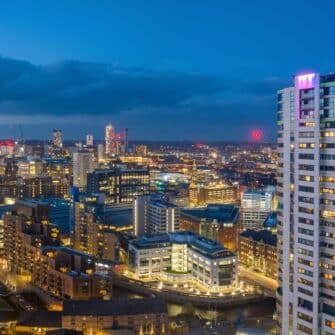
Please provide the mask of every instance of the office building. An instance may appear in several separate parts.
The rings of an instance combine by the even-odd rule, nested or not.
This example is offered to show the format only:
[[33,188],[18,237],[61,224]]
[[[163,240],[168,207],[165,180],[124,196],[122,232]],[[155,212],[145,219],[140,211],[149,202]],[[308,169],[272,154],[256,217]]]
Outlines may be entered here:
[[272,234],[269,230],[253,230],[247,229],[240,234],[238,251],[239,257],[239,262],[244,265],[264,274],[269,277],[275,279],[277,278],[277,240],[276,235]]
[[68,158],[43,158],[44,170],[47,176],[58,179],[70,179],[70,176],[72,176],[73,170],[73,165],[70,159]]
[[245,191],[242,195],[241,202],[241,223],[243,229],[261,229],[263,223],[273,209],[274,188],[269,187],[266,189],[249,189]]
[[180,208],[174,205],[161,200],[157,200],[152,196],[146,195],[141,196],[135,196],[133,204],[133,214],[134,230],[135,236],[140,236],[144,234],[152,234],[174,232],[179,230],[180,220]]
[[233,185],[226,183],[222,181],[213,181],[204,183],[192,182],[189,188],[189,200],[190,206],[203,206],[209,204],[226,204],[237,203],[239,196],[239,189],[238,185]]
[[40,160],[19,160],[17,164],[17,173],[18,177],[20,177],[24,179],[27,178],[36,177],[42,175],[43,171],[43,162]]
[[44,176],[44,177],[27,178],[25,179],[18,178],[15,182],[14,188],[11,188],[12,193],[11,197],[19,198],[21,199],[30,198],[34,199],[42,197],[55,197],[64,198],[68,197],[70,185],[68,179],[53,178]]
[[93,163],[93,154],[89,152],[74,152],[73,155],[73,184],[74,186],[80,188],[78,189],[83,189],[86,187],[87,183],[87,174],[93,172],[94,168]]
[[194,281],[203,286],[208,290],[213,292],[230,291],[237,287],[237,256],[231,251],[225,248],[220,244],[212,240],[207,239],[195,233],[184,231],[184,232],[150,235],[143,236],[130,242],[128,247],[129,259],[129,269],[137,277],[156,277],[159,279],[163,278],[172,281],[183,283],[190,281]]
[[205,237],[216,241],[222,244],[227,248],[234,251],[237,251],[237,243],[240,230],[239,219],[239,208],[233,205],[215,205],[208,205],[205,207],[193,209],[184,209],[181,211],[180,228],[182,230],[195,232]]
[[279,286],[277,297],[277,307],[279,330],[280,335],[324,334],[335,334],[335,251],[334,237],[335,217],[334,197],[335,167],[335,75],[321,76],[317,73],[309,73],[295,76],[293,86],[278,91],[278,181],[277,185],[278,207],[278,278]]
[[114,153],[114,145],[115,135],[114,126],[111,124],[110,124],[106,126],[105,131],[105,151],[106,155],[110,155]]
[[87,175],[87,193],[105,193],[105,204],[131,204],[135,195],[149,194],[149,174],[148,169],[143,168],[137,169],[129,169],[115,168],[111,169],[105,169],[97,170]]
[[135,195],[133,202],[133,219],[134,231],[134,235],[138,237],[147,234],[149,229],[149,207],[151,199],[151,195]]
[[149,207],[149,212],[148,233],[150,234],[163,233],[174,232],[179,230],[180,215],[180,209],[176,206],[163,201],[151,201]]

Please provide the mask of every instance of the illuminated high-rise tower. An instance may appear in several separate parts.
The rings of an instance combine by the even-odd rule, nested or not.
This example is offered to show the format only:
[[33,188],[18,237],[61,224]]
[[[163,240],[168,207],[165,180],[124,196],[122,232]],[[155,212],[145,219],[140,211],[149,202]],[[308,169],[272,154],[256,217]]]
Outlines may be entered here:
[[94,168],[93,163],[93,154],[90,152],[74,152],[73,155],[73,185],[80,188],[80,189],[84,189],[86,187],[87,183],[87,174],[93,172]]
[[278,92],[278,172],[277,193],[279,202],[278,207],[278,277],[277,306],[279,335],[330,335],[335,334],[335,75],[320,76],[317,72],[295,76],[294,87],[284,88]]
[[104,145],[102,144],[98,144],[97,149],[97,159],[99,163],[103,162],[104,160],[104,154],[105,150],[104,149]]
[[112,124],[108,124],[105,129],[105,152],[107,155],[113,153],[114,145],[115,133],[114,128]]
[[93,147],[94,142],[93,139],[93,135],[91,134],[87,134],[86,137],[86,146]]
[[58,148],[62,148],[63,147],[62,138],[62,131],[59,129],[53,129],[53,145]]

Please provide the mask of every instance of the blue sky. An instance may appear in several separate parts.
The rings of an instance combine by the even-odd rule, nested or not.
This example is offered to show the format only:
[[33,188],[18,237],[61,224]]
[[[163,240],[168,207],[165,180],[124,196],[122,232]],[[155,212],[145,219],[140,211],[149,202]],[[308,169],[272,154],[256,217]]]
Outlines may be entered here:
[[172,1],[101,1],[12,1],[1,4],[0,11],[0,137],[14,137],[19,135],[18,124],[22,125],[26,138],[48,138],[53,127],[63,128],[64,138],[83,138],[86,133],[92,133],[98,138],[102,138],[105,123],[114,123],[119,130],[128,126],[131,139],[224,140],[247,140],[252,128],[262,129],[267,140],[275,140],[275,94],[277,89],[290,83],[293,74],[308,69],[326,73],[335,70],[335,45],[332,38],[334,30],[333,25],[334,1],[326,0],[319,4],[314,1],[269,1],[263,0],[245,1]]

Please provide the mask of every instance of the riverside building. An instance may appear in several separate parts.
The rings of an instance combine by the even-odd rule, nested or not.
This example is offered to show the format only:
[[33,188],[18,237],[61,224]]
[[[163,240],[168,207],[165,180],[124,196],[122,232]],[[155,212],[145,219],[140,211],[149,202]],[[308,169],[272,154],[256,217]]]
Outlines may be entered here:
[[328,335],[335,334],[335,147],[335,74],[321,76],[317,73],[309,73],[295,76],[293,86],[278,91],[278,172],[277,195],[279,199],[278,222],[278,278],[279,286],[277,297],[277,305],[279,334],[310,335]]
[[223,247],[223,245],[194,233],[185,231],[175,233],[151,235],[142,237],[129,243],[129,269],[137,278],[150,277],[155,277],[171,280],[177,282],[184,283],[188,281],[194,281],[203,286],[210,291],[217,292],[234,290],[237,286],[237,256],[231,251]]

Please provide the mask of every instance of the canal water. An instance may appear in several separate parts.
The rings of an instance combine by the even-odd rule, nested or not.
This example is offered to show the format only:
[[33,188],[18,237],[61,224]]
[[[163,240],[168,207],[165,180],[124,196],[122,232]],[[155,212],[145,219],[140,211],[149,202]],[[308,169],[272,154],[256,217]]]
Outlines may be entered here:
[[[194,307],[191,305],[181,305],[170,303],[168,305],[169,316],[174,317],[183,314],[198,316],[204,319],[211,320],[215,319],[220,320],[227,320],[235,322],[239,322],[245,320],[245,319],[256,318],[272,317],[274,313],[275,307],[275,299],[269,299],[259,303],[240,307],[236,308],[231,308],[219,309],[213,304],[209,304],[207,308]],[[113,297],[118,298],[140,298],[143,297],[139,295],[122,288],[115,287],[113,293]]]

